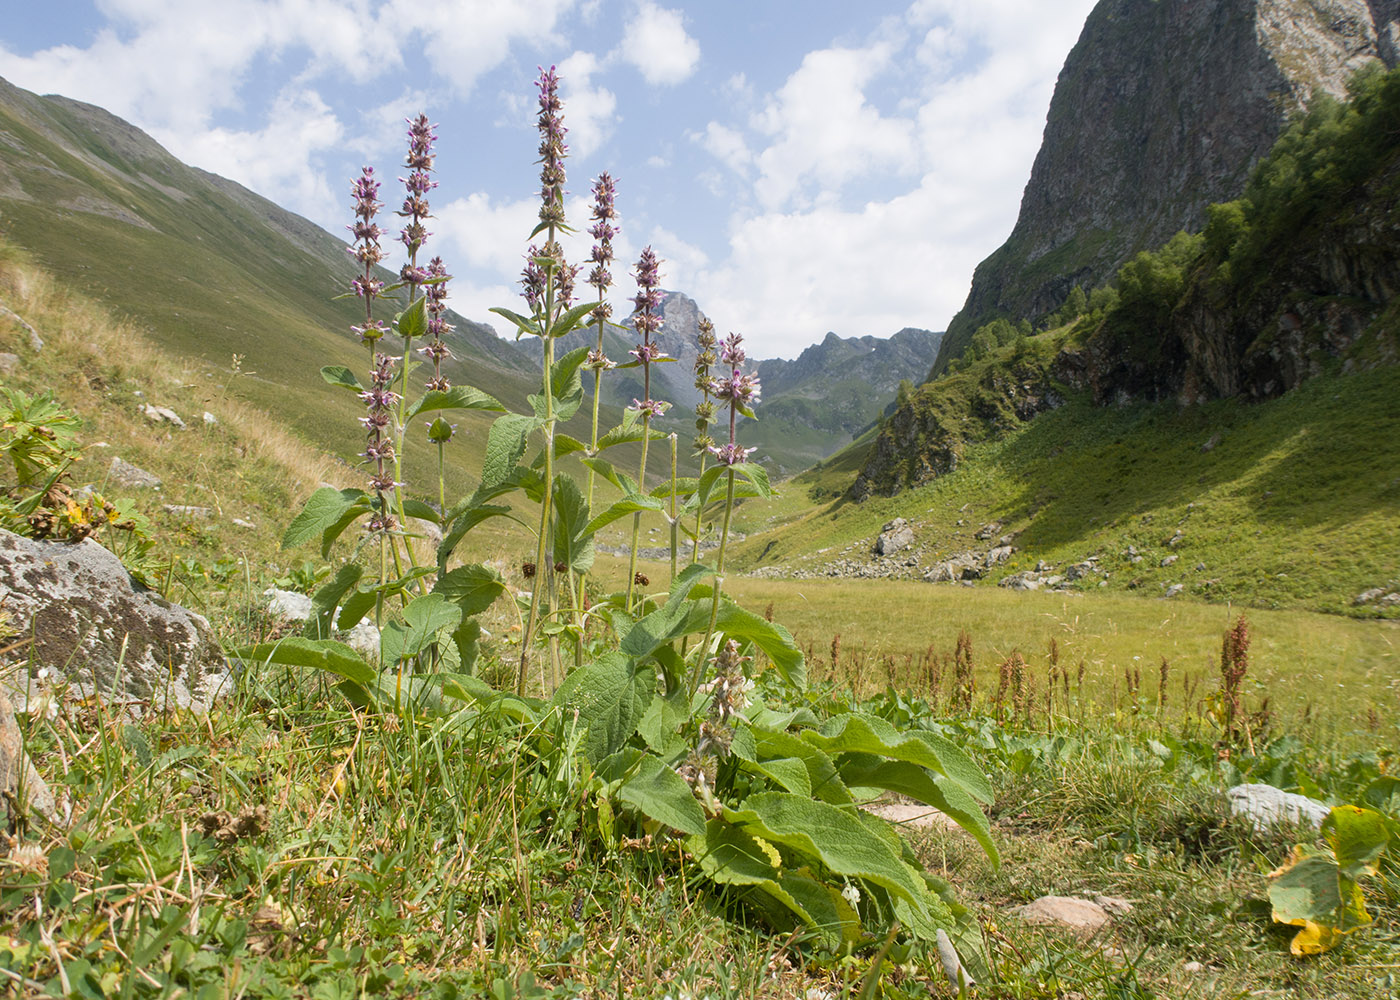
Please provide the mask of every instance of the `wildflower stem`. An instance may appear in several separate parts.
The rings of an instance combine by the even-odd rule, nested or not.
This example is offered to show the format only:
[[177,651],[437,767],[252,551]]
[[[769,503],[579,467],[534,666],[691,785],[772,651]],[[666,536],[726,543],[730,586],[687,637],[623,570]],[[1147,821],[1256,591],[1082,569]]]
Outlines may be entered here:
[[669,521],[670,535],[671,577],[673,582],[677,575],[678,561],[679,526],[676,507],[677,500],[678,436],[674,432],[669,436],[671,457],[671,488]]
[[733,507],[735,487],[735,474],[732,467],[727,472],[727,488],[717,561],[717,567],[712,590],[712,604],[710,617],[705,636],[700,647],[696,665],[691,678],[690,689],[692,696],[699,686],[708,657],[708,651],[717,620],[722,593],[724,565],[731,515]]
[[[529,668],[533,635],[539,620],[542,587],[544,578],[552,578],[552,562],[547,551],[552,496],[554,431],[554,415],[552,385],[552,368],[554,361],[554,346],[551,327],[554,309],[554,271],[552,266],[547,274],[544,310],[543,391],[545,410],[544,426],[543,469],[544,485],[537,542],[536,572],[533,581],[530,610],[522,640],[521,658],[516,692],[523,697]],[[547,245],[554,245],[555,228],[549,226]]]

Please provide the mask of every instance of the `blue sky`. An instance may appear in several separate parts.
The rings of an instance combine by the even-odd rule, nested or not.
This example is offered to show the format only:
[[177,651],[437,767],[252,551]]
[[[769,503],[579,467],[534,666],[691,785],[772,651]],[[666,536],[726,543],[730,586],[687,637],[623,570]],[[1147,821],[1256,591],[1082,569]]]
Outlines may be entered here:
[[[604,169],[617,177],[622,253],[630,261],[649,242],[663,258],[663,284],[692,295],[722,330],[744,332],[755,356],[793,356],[826,334],[888,336],[906,325],[942,330],[965,298],[975,265],[1009,235],[1040,139],[1055,78],[1095,0],[313,0],[48,0],[0,26],[0,75],[26,89],[94,102],[138,125],[185,161],[231,178],[339,234],[349,218],[349,184],[363,163],[375,165],[394,204],[405,116],[424,110],[441,126],[431,251],[442,254],[454,276],[451,303],[466,315],[486,321],[490,305],[516,305],[516,280],[537,207],[533,89],[538,65],[558,65],[570,135],[570,222],[584,228],[591,179]],[[568,248],[574,260],[588,254],[581,242]]]

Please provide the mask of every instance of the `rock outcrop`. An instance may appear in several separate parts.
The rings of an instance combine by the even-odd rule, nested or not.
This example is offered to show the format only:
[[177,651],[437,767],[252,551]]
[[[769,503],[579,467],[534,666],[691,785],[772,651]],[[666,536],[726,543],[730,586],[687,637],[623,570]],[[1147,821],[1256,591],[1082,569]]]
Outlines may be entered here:
[[77,544],[37,541],[0,530],[0,597],[18,632],[33,639],[25,649],[35,667],[49,667],[81,692],[99,692],[108,697],[204,710],[232,687],[227,662],[207,620],[144,589],[131,578],[116,555],[89,539]]
[[1004,367],[987,368],[977,375],[968,374],[955,377],[964,383],[951,390],[947,385],[923,386],[885,422],[846,497],[859,502],[873,495],[892,495],[907,486],[915,486],[957,469],[967,445],[1005,434],[1041,413],[1059,407],[1066,401],[1061,387],[1065,374],[1037,356],[1029,355]]
[[1288,123],[1318,92],[1344,97],[1347,80],[1361,67],[1378,60],[1395,66],[1400,32],[1400,1],[1382,0],[1100,0],[1059,76],[1040,150],[1025,191],[1017,224],[1006,243],[977,267],[967,302],[950,324],[933,371],[961,354],[977,327],[997,316],[1035,319],[1058,307],[1075,284],[1088,289],[1105,284],[1132,254],[1158,247],[1179,230],[1200,230],[1208,204],[1238,197],[1255,163],[1266,154]]

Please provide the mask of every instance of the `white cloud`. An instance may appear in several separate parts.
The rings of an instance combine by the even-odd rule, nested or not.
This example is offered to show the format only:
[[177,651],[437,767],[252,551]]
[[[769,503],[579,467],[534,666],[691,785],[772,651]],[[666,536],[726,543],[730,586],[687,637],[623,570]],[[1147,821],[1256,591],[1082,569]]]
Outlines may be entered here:
[[234,180],[280,204],[298,206],[299,210],[318,219],[330,219],[345,212],[338,206],[349,199],[331,190],[318,161],[324,152],[338,148],[344,137],[343,125],[317,92],[309,90],[286,90],[276,98],[263,128],[253,131],[214,128],[183,137],[156,132],[156,138],[184,147],[183,156],[218,174]]
[[567,110],[566,119],[569,130],[568,142],[571,155],[578,159],[584,159],[597,150],[609,137],[618,120],[616,112],[617,99],[609,89],[592,85],[592,77],[599,72],[601,65],[597,57],[588,52],[579,51],[574,53],[558,65],[562,99]]
[[383,35],[390,36],[398,25],[412,25],[423,40],[423,53],[434,72],[450,81],[459,95],[468,95],[480,77],[503,62],[516,41],[523,40],[559,46],[563,44],[554,34],[559,17],[573,5],[573,0],[450,0],[429,5],[420,0],[393,0],[379,19]]
[[703,134],[692,134],[692,139],[701,145],[733,171],[740,174],[746,174],[753,163],[754,157],[742,132],[712,120],[707,126]]
[[700,58],[700,46],[686,31],[682,11],[660,8],[650,0],[642,0],[634,16],[627,24],[619,50],[621,58],[638,69],[649,84],[656,85],[673,85],[682,82],[694,73]]
[[836,189],[851,179],[881,171],[907,172],[918,163],[913,121],[882,116],[866,99],[863,88],[892,60],[895,51],[884,44],[865,49],[827,49],[810,52],[751,124],[773,141],[756,158],[759,175],[754,190],[760,202],[768,208],[780,208],[812,184],[825,191]]
[[[762,208],[758,214],[737,214],[731,225],[728,255],[695,273],[694,294],[721,327],[750,333],[756,354],[793,356],[829,329],[843,335],[888,335],[907,325],[942,328],[962,304],[975,266],[1009,234],[1040,138],[1055,77],[1095,0],[1067,0],[1066,4],[1029,4],[1022,0],[919,0],[908,9],[901,38],[883,21],[864,47],[822,49],[807,53],[801,64],[746,122],[712,122],[702,136],[692,135],[739,178],[752,178],[751,198]],[[909,63],[925,68],[916,73],[917,84],[895,114],[883,113],[868,97],[884,73],[907,80]],[[859,184],[864,203],[852,204],[841,193]],[[895,183],[900,175],[919,178],[913,185]],[[712,173],[703,182],[716,187]]]

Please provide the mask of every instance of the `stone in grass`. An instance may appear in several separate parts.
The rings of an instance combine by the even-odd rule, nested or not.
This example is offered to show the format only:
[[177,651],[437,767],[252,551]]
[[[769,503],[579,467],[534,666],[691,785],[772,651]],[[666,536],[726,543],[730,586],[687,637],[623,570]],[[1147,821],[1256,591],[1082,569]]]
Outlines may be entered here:
[[911,829],[923,829],[936,828],[959,829],[957,823],[943,812],[926,805],[918,803],[895,803],[886,802],[870,804],[864,807],[865,811],[882,818],[893,824]]
[[159,708],[169,704],[206,712],[215,700],[233,690],[228,664],[208,620],[145,589],[129,575],[117,556],[90,539],[77,544],[37,541],[0,530],[0,598],[18,631],[33,640],[24,650],[34,668],[48,666],[80,696],[98,694],[124,702],[148,702]]
[[22,739],[12,707],[4,689],[0,686],[0,830],[10,830],[19,814],[29,811],[37,812],[52,820],[57,812],[54,796],[23,750]]
[[1263,832],[1277,825],[1287,823],[1318,828],[1330,812],[1330,806],[1305,796],[1285,792],[1267,784],[1253,783],[1234,786],[1226,791],[1231,814],[1247,818],[1253,825],[1256,831]]
[[20,357],[12,353],[4,352],[0,354],[0,374],[7,375],[12,375],[19,369],[21,362]]
[[162,506],[163,512],[180,517],[184,517],[192,519],[208,519],[214,515],[212,509],[200,506],[166,504]]
[[150,488],[159,489],[163,483],[158,477],[119,457],[114,457],[109,468],[108,479],[117,486],[124,488]]
[[187,426],[181,417],[170,408],[148,404],[143,404],[141,408],[142,413],[148,421],[155,423],[168,423],[182,430],[187,430]]
[[905,518],[897,518],[885,524],[875,544],[875,550],[878,555],[889,555],[906,548],[913,543],[915,536],[912,528]]
[[1026,905],[1012,909],[1011,914],[1031,924],[1060,927],[1067,929],[1084,938],[1092,937],[1110,920],[1109,914],[1104,907],[1090,900],[1073,897],[1045,895]]
[[[268,611],[275,617],[294,622],[304,622],[312,616],[312,599],[300,593],[270,587],[263,595],[269,598]],[[361,621],[350,630],[345,642],[370,663],[377,662],[380,654],[380,635],[378,629],[370,621]]]

